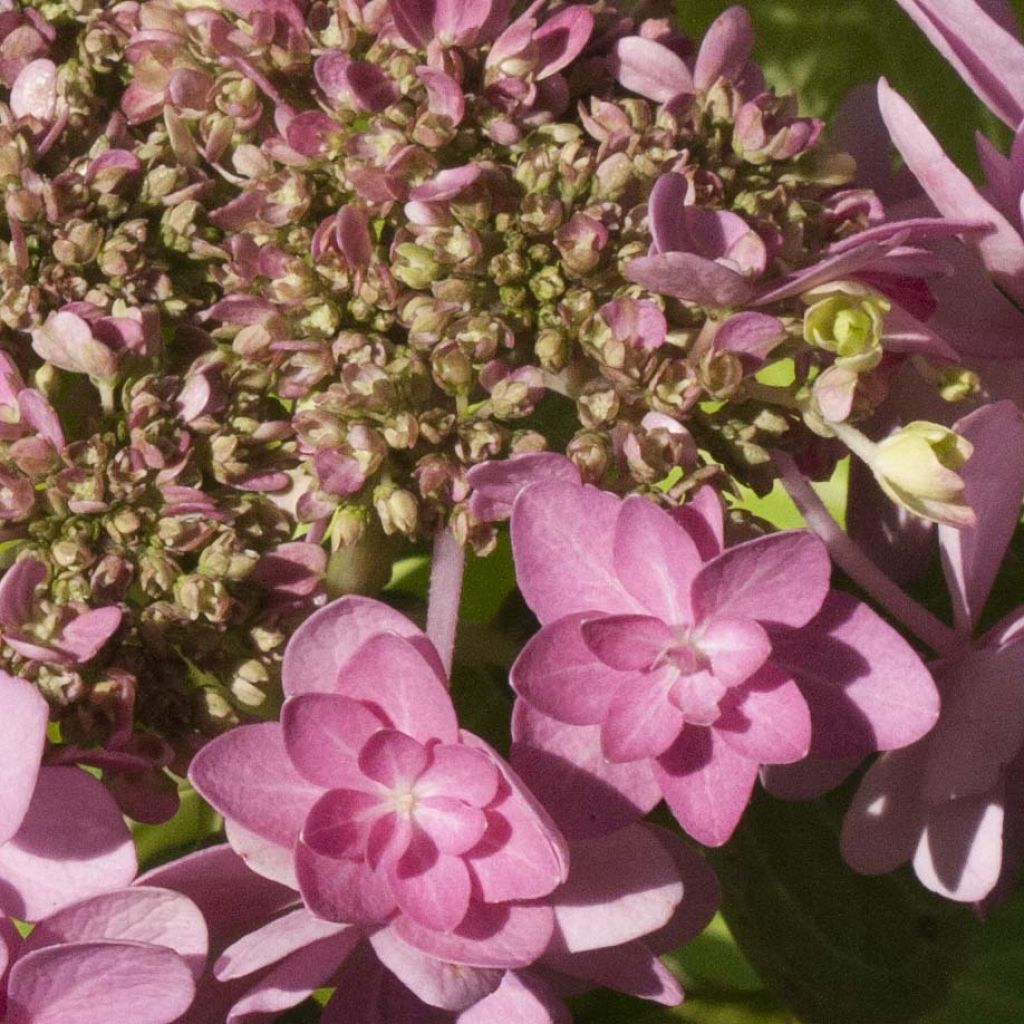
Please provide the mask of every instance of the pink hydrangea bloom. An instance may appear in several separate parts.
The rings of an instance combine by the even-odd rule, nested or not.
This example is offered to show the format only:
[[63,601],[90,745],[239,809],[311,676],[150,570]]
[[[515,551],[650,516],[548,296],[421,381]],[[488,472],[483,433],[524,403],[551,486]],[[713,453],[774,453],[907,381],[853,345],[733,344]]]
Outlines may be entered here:
[[37,921],[76,901],[129,884],[136,871],[135,851],[129,832],[113,799],[98,780],[76,767],[39,767],[46,738],[48,707],[32,684],[0,672],[0,774],[4,779],[0,792],[0,912],[24,920]]
[[862,603],[829,589],[829,560],[823,544],[806,531],[770,535],[725,549],[721,507],[710,489],[671,513],[638,496],[623,501],[590,487],[552,480],[525,487],[512,508],[512,539],[519,587],[543,626],[513,665],[512,682],[520,697],[513,726],[515,766],[529,782],[542,780],[559,793],[549,804],[568,835],[594,834],[647,812],[664,796],[683,828],[702,842],[715,846],[729,838],[749,799],[760,765],[798,762],[810,752],[862,757],[873,750],[905,746],[933,726],[939,703],[930,675],[906,642]]
[[327,920],[370,927],[389,923],[404,941],[433,955],[465,954],[487,937],[488,957],[508,966],[532,961],[547,944],[554,923],[549,909],[522,902],[546,896],[566,878],[565,841],[511,771],[482,740],[459,730],[439,660],[429,640],[405,617],[376,601],[346,597],[313,614],[292,637],[282,669],[286,699],[279,722],[242,727],[210,743],[194,760],[190,775],[198,791],[227,818],[229,838],[257,869],[298,887],[309,909]]
[[133,887],[102,894],[66,907],[37,924],[25,940],[6,919],[0,919],[0,1012],[9,1024],[104,1024],[120,1015],[136,1024],[172,1024],[192,1003],[196,983],[206,964],[207,928],[196,904],[178,893],[151,887]]

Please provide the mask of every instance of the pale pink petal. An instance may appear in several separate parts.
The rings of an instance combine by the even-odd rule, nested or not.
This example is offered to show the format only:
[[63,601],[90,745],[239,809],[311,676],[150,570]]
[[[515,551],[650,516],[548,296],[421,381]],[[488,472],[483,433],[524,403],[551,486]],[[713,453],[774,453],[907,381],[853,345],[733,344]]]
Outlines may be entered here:
[[472,849],[483,836],[488,826],[487,816],[478,808],[469,806],[460,799],[453,797],[436,796],[417,799],[415,817],[418,824],[442,853],[458,855]]
[[669,698],[669,688],[676,675],[673,669],[663,669],[627,681],[611,701],[601,728],[601,744],[604,755],[610,762],[621,763],[656,757],[666,751],[675,741],[684,727],[684,714]]
[[586,838],[612,831],[640,818],[659,802],[661,794],[648,761],[617,765],[607,762],[601,750],[600,727],[567,725],[540,712],[525,700],[517,700],[514,710],[512,726],[513,742],[511,756],[513,767],[543,800],[546,808],[566,835],[571,838]]
[[396,903],[383,874],[374,872],[363,862],[331,858],[319,855],[300,840],[295,851],[295,864],[297,878],[304,902],[316,916],[339,923],[370,925],[383,923],[394,913]]
[[691,624],[690,591],[691,583],[703,565],[703,561],[693,541],[668,513],[643,497],[635,496],[624,500],[616,521],[613,545],[613,561],[616,574],[630,594],[651,614],[671,624]]
[[991,225],[991,231],[973,241],[992,277],[1011,297],[1020,301],[1024,296],[1024,241],[1009,221],[983,198],[971,181],[947,157],[933,136],[906,102],[882,79],[879,84],[879,103],[883,118],[897,148],[940,213],[951,218],[969,218]]
[[456,1012],[463,1010],[489,995],[499,985],[504,973],[495,969],[467,967],[427,955],[404,942],[396,936],[393,929],[385,928],[374,933],[369,941],[383,964],[413,992],[429,1005]]
[[750,619],[713,615],[700,629],[698,642],[700,650],[710,658],[712,674],[729,688],[745,681],[763,665],[771,653],[772,645],[767,633],[759,624]]
[[900,635],[864,603],[835,590],[829,594],[818,616],[802,629],[772,628],[773,662],[795,678],[810,707],[813,725],[811,752],[817,758],[838,759],[906,746],[921,737],[934,725],[939,713],[939,697],[931,676],[918,655]]
[[133,886],[108,893],[104,893],[67,907],[39,923],[30,934],[24,948],[26,952],[58,945],[99,940],[124,941],[165,947],[174,951],[186,962],[197,982],[205,969],[208,943],[207,925],[198,907],[183,895],[164,889],[142,886]]
[[730,837],[749,801],[757,774],[757,763],[732,750],[712,729],[690,727],[684,731],[674,746],[654,762],[654,775],[671,810],[686,832],[705,845],[720,846]]
[[827,552],[822,542],[806,531],[788,531],[755,539],[731,548],[705,566],[693,581],[692,600],[697,621],[720,616],[730,616],[801,627],[817,614],[828,591],[831,568]]
[[538,63],[536,78],[541,81],[560,71],[576,58],[586,45],[594,26],[594,16],[586,6],[574,5],[563,9],[545,21],[533,34],[533,43],[537,49]]
[[433,658],[425,658],[417,645],[410,640],[394,634],[386,633],[369,638],[340,670],[335,691],[352,699],[363,701],[371,708],[383,714],[394,728],[422,742],[438,739],[446,743],[454,741],[457,735],[457,723],[443,672]]
[[605,664],[585,642],[581,626],[592,617],[584,613],[563,617],[544,627],[528,641],[511,668],[510,679],[515,690],[542,711],[570,724],[586,725],[599,723],[604,718],[608,705],[625,680],[629,678],[627,674]]
[[1003,859],[1004,795],[1001,786],[992,792],[975,797],[929,806],[926,812],[926,825],[915,853],[913,862],[916,875],[926,887],[946,897],[963,902],[976,902],[987,896],[999,879]]
[[16,629],[31,618],[35,591],[46,578],[46,567],[40,560],[30,556],[18,560],[5,572],[0,582],[0,625]]
[[286,696],[316,692],[336,692],[336,683],[339,671],[369,638],[379,633],[389,632],[413,639],[422,650],[433,650],[422,631],[404,615],[378,601],[358,596],[346,596],[313,613],[293,634],[286,648],[282,669],[282,682]]
[[427,181],[411,190],[409,194],[410,199],[415,202],[441,202],[453,199],[478,180],[482,171],[478,165],[470,164],[460,167],[444,169]]
[[723,702],[722,713],[713,728],[719,738],[735,752],[758,763],[790,763],[800,760],[807,755],[811,741],[811,718],[808,706],[795,683],[770,664],[751,680],[729,694]]
[[17,832],[28,808],[36,785],[46,734],[49,712],[48,704],[31,683],[0,671],[0,777],[3,781],[0,787],[0,845]]
[[976,627],[1020,515],[1021,500],[1024,495],[1024,421],[1014,403],[1003,401],[985,406],[957,422],[954,429],[974,446],[974,452],[959,473],[965,485],[965,499],[976,515],[975,526],[958,530],[940,524],[938,534],[943,567],[953,602],[956,627],[967,634]]
[[635,258],[626,263],[624,273],[628,280],[638,283],[654,293],[667,295],[711,309],[723,309],[743,305],[752,299],[756,289],[746,277],[714,260],[689,252],[673,252]]
[[458,1019],[458,1024],[571,1024],[571,1018],[565,1006],[541,980],[531,975],[512,971],[506,972],[498,989],[461,1014]]
[[56,646],[62,651],[70,655],[76,663],[85,663],[95,656],[103,645],[118,628],[122,619],[121,609],[114,607],[107,607],[90,611],[78,616],[65,626],[56,641]]
[[604,664],[622,672],[648,671],[676,643],[674,631],[660,619],[644,616],[634,615],[630,616],[612,616],[583,620],[580,625],[580,633],[586,645]]
[[350,925],[325,921],[314,916],[305,907],[292,911],[247,934],[224,950],[214,965],[214,973],[218,980],[225,981],[249,975],[270,966],[297,951],[322,939],[346,933],[353,939],[353,945],[362,938],[362,932]]
[[470,468],[465,476],[473,490],[470,500],[470,512],[481,521],[500,521],[509,518],[515,499],[524,488],[545,479],[559,480],[581,486],[579,471],[573,463],[563,455],[551,452],[523,453],[508,459],[484,462]]
[[613,73],[621,85],[628,90],[659,103],[667,102],[679,94],[694,91],[694,83],[690,72],[683,60],[668,48],[654,41],[637,36],[629,36],[617,42],[614,49]]
[[134,845],[116,803],[99,781],[76,767],[46,767],[40,771],[33,797],[18,832],[0,848],[0,878],[4,879],[0,902],[6,912],[23,920],[37,921],[74,902],[130,883],[137,869]]
[[440,852],[432,841],[422,834],[415,834],[408,848],[389,875],[391,889],[402,912],[427,928],[442,932],[450,932],[457,927],[466,915],[470,903],[471,879],[468,868],[461,858]]
[[491,803],[498,791],[500,780],[500,774],[492,759],[484,752],[463,746],[440,745],[433,748],[431,764],[418,779],[416,789],[419,797],[454,796],[476,807],[484,807]]
[[9,99],[11,111],[16,118],[31,117],[43,122],[49,122],[54,116],[57,98],[57,67],[50,59],[41,58],[29,62],[20,71],[11,88]]
[[409,788],[427,766],[430,758],[427,748],[408,735],[390,728],[374,733],[366,743],[359,755],[359,767],[364,774],[388,789]]
[[238,727],[208,743],[194,758],[189,773],[190,781],[203,798],[222,814],[262,837],[289,848],[295,844],[308,811],[323,791],[300,775],[288,757],[280,724],[275,722]]
[[544,480],[520,492],[513,508],[511,532],[517,582],[529,606],[544,624],[577,612],[600,611],[610,614],[644,613],[645,609],[626,590],[614,572],[612,554],[615,523],[621,503],[612,495],[589,486],[579,487],[566,482]]
[[621,944],[658,930],[668,923],[683,897],[683,885],[673,859],[652,830],[640,825],[633,825],[601,838],[574,842],[571,851],[571,869],[569,879],[551,898],[561,939],[569,953]]
[[233,819],[226,819],[224,824],[225,836],[232,852],[245,864],[250,871],[269,881],[297,890],[298,886],[295,872],[293,846],[285,846],[264,838],[245,828]]
[[927,743],[920,743],[907,749],[883,754],[866,773],[844,819],[841,834],[840,846],[843,857],[854,870],[864,874],[882,874],[893,870],[912,859],[925,823],[925,812],[920,793]]
[[751,56],[754,39],[750,15],[741,7],[735,6],[729,8],[716,18],[707,31],[701,43],[694,67],[694,82],[696,89],[703,91],[710,89],[721,76],[734,83],[739,81]]
[[634,941],[622,945],[572,954],[550,952],[545,955],[545,964],[562,973],[663,1005],[674,1006],[682,1002],[683,994],[678,981],[672,973],[651,951],[644,942]]
[[465,96],[460,84],[452,77],[440,70],[426,66],[416,68],[416,75],[423,82],[428,94],[428,108],[431,113],[447,118],[453,126],[459,125],[465,113]]
[[521,904],[496,904],[472,902],[464,921],[452,932],[440,932],[423,926],[407,915],[400,916],[391,926],[397,937],[415,948],[440,959],[473,967],[494,968],[524,967],[534,962],[546,949],[554,929],[554,913],[548,906]]
[[314,786],[330,788],[351,786],[362,775],[356,764],[359,754],[372,734],[388,726],[382,714],[373,711],[365,703],[335,694],[311,693],[286,699],[281,712],[281,723],[286,751],[292,764]]
[[8,984],[8,1001],[6,1019],[10,1024],[109,1024],[111,1019],[131,1020],[133,1024],[172,1024],[192,1003],[195,987],[187,964],[173,950],[136,943],[93,941],[41,949],[21,958],[12,968]]

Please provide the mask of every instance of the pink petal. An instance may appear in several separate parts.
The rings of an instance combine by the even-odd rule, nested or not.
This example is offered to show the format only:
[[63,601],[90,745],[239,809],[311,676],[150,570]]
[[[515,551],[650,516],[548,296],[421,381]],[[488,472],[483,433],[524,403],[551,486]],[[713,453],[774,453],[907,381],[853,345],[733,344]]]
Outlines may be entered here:
[[431,764],[418,779],[416,789],[418,795],[422,797],[443,796],[457,796],[460,800],[477,807],[484,807],[491,803],[498,792],[501,776],[493,761],[482,751],[463,746],[440,745],[433,748]]
[[515,498],[525,487],[545,479],[561,480],[571,484],[581,485],[579,472],[575,465],[563,455],[548,452],[522,454],[506,459],[484,462],[470,468],[465,476],[473,490],[470,500],[470,510],[477,519],[488,522],[509,519]]
[[390,873],[389,880],[396,900],[402,912],[427,928],[442,932],[450,932],[457,927],[466,915],[470,903],[471,880],[468,868],[461,858],[440,852],[432,841],[424,835],[414,835],[412,843]]
[[572,954],[550,952],[545,955],[545,964],[562,973],[663,1005],[674,1006],[682,1002],[683,994],[679,983],[668,968],[664,966],[643,942],[635,941],[622,945]]
[[308,617],[292,636],[286,648],[282,669],[283,688],[287,696],[313,692],[335,692],[339,669],[362,647],[366,640],[378,633],[389,632],[412,639],[422,648],[431,648],[421,630],[405,616],[379,601],[359,596],[347,596],[331,603]]
[[447,118],[453,127],[459,125],[465,113],[465,97],[460,84],[443,71],[426,66],[416,68],[416,75],[423,82],[428,94],[428,108],[431,113]]
[[24,947],[26,952],[59,945],[100,940],[123,941],[165,947],[174,951],[186,962],[197,982],[205,969],[208,943],[206,922],[196,905],[182,895],[168,890],[142,886],[133,886],[110,893],[104,893],[65,908],[41,922],[33,929]]
[[464,1010],[491,994],[501,981],[504,973],[495,969],[473,968],[460,964],[455,964],[427,955],[402,941],[391,928],[383,928],[369,938],[374,951],[385,966],[422,1000],[432,1006],[455,1012]]
[[315,786],[330,788],[352,786],[362,775],[356,762],[360,752],[373,734],[387,727],[384,717],[368,707],[365,703],[335,694],[310,693],[286,699],[281,712],[281,727],[288,758],[303,777]]
[[636,615],[625,615],[583,620],[580,625],[580,633],[586,645],[604,664],[621,672],[648,671],[674,644],[676,638],[672,630],[660,619]]
[[54,116],[57,98],[57,67],[50,59],[41,58],[29,62],[20,71],[11,88],[9,100],[11,111],[15,118],[32,117],[43,122],[49,122]]
[[806,531],[789,531],[755,539],[729,549],[706,565],[693,582],[692,599],[696,621],[722,616],[753,619],[761,622],[802,626],[817,614],[828,591],[831,567],[827,552],[821,541]]
[[189,773],[190,781],[203,798],[227,818],[235,820],[258,835],[288,848],[293,847],[309,810],[323,791],[300,775],[288,757],[282,728],[278,722],[238,727],[208,743],[194,758]]
[[712,309],[723,309],[743,305],[751,300],[755,292],[754,287],[746,277],[714,260],[689,252],[673,251],[655,255],[635,258],[627,263],[624,272],[627,279],[643,286],[653,293],[666,295]]
[[487,817],[479,808],[471,807],[455,797],[439,797],[426,797],[417,801],[415,816],[416,824],[423,830],[442,853],[460,855],[472,849],[482,838],[488,827]]
[[745,684],[730,693],[723,703],[722,714],[714,724],[714,731],[735,752],[758,763],[790,763],[800,760],[807,755],[811,741],[811,717],[807,704],[795,683],[786,677],[774,666],[770,664]]
[[614,764],[656,757],[666,751],[676,740],[684,726],[684,715],[669,699],[668,689],[677,675],[673,669],[662,669],[627,681],[610,703],[601,730],[601,744],[605,757]]
[[18,832],[0,848],[0,876],[4,881],[0,902],[6,912],[23,920],[37,921],[74,902],[128,884],[136,874],[137,864],[131,837],[116,804],[100,782],[82,770],[72,767],[46,767],[40,771],[32,800]]
[[447,933],[427,928],[404,914],[391,925],[395,935],[413,947],[440,959],[473,967],[494,968],[524,967],[534,962],[548,946],[554,927],[554,914],[550,908],[542,905],[510,904],[501,905],[472,902],[465,918],[455,930]]
[[295,851],[296,873],[303,899],[310,911],[318,917],[340,923],[363,925],[383,924],[395,911],[396,903],[383,874],[374,872],[363,862],[326,857],[318,854],[300,840]]
[[458,1024],[571,1024],[571,1018],[567,1009],[542,981],[529,974],[521,974],[511,971],[506,972],[497,990],[478,1002],[459,1017]]
[[943,215],[952,218],[977,220],[991,225],[992,231],[972,242],[995,281],[1017,302],[1024,300],[1024,241],[1008,220],[985,200],[970,181],[945,154],[933,136],[906,102],[882,79],[879,84],[879,103],[883,118],[896,146],[934,204]]
[[123,1018],[137,1024],[172,1024],[192,1003],[195,988],[191,973],[183,960],[171,950],[137,943],[93,941],[45,948],[22,957],[12,968],[8,984],[8,1002],[6,1020],[11,1024],[108,1024],[111,1019]]
[[654,41],[638,36],[627,36],[615,44],[612,71],[619,83],[626,89],[659,103],[665,103],[682,93],[693,92],[694,84],[690,71],[682,59],[666,47]]
[[50,707],[31,683],[0,671],[0,777],[3,781],[0,791],[0,844],[4,843],[17,832],[29,806],[36,785],[46,734]]
[[683,897],[683,885],[673,859],[652,830],[642,825],[632,825],[605,837],[573,843],[571,850],[571,872],[568,880],[552,898],[561,939],[569,952],[615,946],[657,931],[669,922]]
[[512,764],[527,784],[542,796],[546,808],[569,838],[584,838],[604,834],[640,818],[659,802],[661,794],[648,761],[614,764],[607,762],[602,753],[599,726],[571,726],[545,715],[524,700],[517,700],[513,714]]
[[436,652],[433,658],[425,658],[415,642],[394,634],[384,633],[370,638],[340,670],[335,690],[344,696],[365,702],[370,708],[383,714],[395,729],[424,743],[433,739],[452,743],[458,735],[457,721],[442,671],[436,661]]
[[565,616],[542,628],[524,647],[511,669],[510,678],[515,690],[542,711],[570,724],[582,725],[595,724],[603,720],[609,703],[628,676],[623,672],[606,665],[585,642],[581,627],[588,621],[604,622],[609,619],[592,620],[587,613]]
[[18,560],[5,572],[0,582],[0,624],[15,629],[31,619],[35,592],[46,578],[46,567],[40,560],[30,556]]
[[115,607],[107,607],[84,613],[71,621],[61,632],[57,640],[58,648],[72,656],[76,663],[82,664],[92,659],[118,628],[122,619],[122,611]]
[[692,581],[702,567],[703,562],[694,542],[669,514],[644,498],[635,496],[624,500],[616,521],[613,545],[613,559],[616,574],[630,594],[651,614],[671,624],[693,622],[689,594]]
[[772,647],[771,641],[763,628],[751,619],[714,616],[703,624],[697,636],[700,650],[710,659],[712,673],[727,687],[736,686],[748,679],[765,663],[771,653]]
[[927,810],[927,822],[913,859],[915,872],[926,887],[948,898],[964,902],[976,902],[987,896],[999,879],[1003,861],[1004,801],[1002,786],[991,793],[931,806]]
[[1014,403],[1003,401],[984,406],[957,422],[955,429],[974,446],[974,452],[959,474],[966,487],[965,497],[976,516],[976,525],[959,530],[939,525],[938,534],[943,567],[953,602],[956,626],[961,632],[970,633],[976,627],[1019,517],[1024,487],[1024,421]]
[[751,56],[754,39],[750,15],[741,7],[735,6],[729,8],[716,18],[705,34],[697,56],[694,71],[694,83],[697,90],[707,91],[721,76],[734,83],[739,81]]
[[775,317],[751,311],[732,315],[725,320],[714,336],[713,345],[716,351],[734,352],[742,356],[747,356],[759,362],[764,360],[786,337],[786,329],[782,322]]
[[671,810],[684,830],[700,842],[709,846],[720,846],[730,837],[749,801],[757,773],[757,763],[736,752],[712,729],[692,727],[686,729],[673,747],[654,762],[654,775]]
[[300,908],[292,911],[247,934],[224,950],[214,965],[214,974],[220,982],[247,976],[272,965],[299,950],[328,937],[346,934],[352,939],[353,947],[362,937],[362,932],[352,926],[325,921],[313,916],[306,908]]
[[453,199],[478,180],[482,172],[478,165],[469,164],[461,167],[449,168],[438,172],[433,178],[411,190],[408,197],[415,202],[440,202]]
[[538,67],[535,78],[542,80],[560,71],[574,60],[587,44],[594,27],[594,16],[588,8],[582,5],[575,5],[563,9],[547,20],[533,32],[533,42],[537,49]]
[[394,818],[382,794],[339,789],[325,792],[310,809],[301,832],[302,842],[320,856],[360,860],[371,828],[381,817]]
[[[760,770],[761,782],[765,789],[773,795],[788,800],[807,800],[816,799],[841,784],[861,763],[862,757],[858,756],[835,760],[819,759],[812,754],[800,762],[786,765],[763,765]],[[812,747],[813,743],[813,727],[812,723]]]
[[684,227],[685,222],[683,211],[690,188],[685,177],[677,173],[666,173],[657,178],[648,200],[648,217],[652,243],[652,253],[656,254],[675,251],[690,251],[692,247]]
[[427,748],[406,734],[394,730],[386,729],[374,733],[367,742],[359,756],[359,767],[365,775],[388,789],[410,788],[429,763],[429,754]]
[[348,204],[339,210],[335,231],[341,253],[352,267],[365,267],[369,265],[373,252],[367,213],[363,207]]
[[295,875],[293,844],[286,846],[264,838],[245,828],[233,819],[226,819],[224,824],[225,836],[231,850],[246,866],[252,872],[270,881],[297,891],[298,883]]
[[672,509],[669,513],[691,538],[694,542],[703,560],[708,561],[720,554],[724,546],[724,518],[721,500],[714,488],[705,485],[694,494],[686,504]]
[[620,502],[610,494],[588,486],[579,487],[567,482],[543,481],[527,488],[519,495],[513,508],[511,533],[518,585],[529,606],[544,624],[574,613],[585,611],[602,611],[608,614],[625,613],[644,613],[645,609],[628,593],[616,575],[612,563],[613,538]]

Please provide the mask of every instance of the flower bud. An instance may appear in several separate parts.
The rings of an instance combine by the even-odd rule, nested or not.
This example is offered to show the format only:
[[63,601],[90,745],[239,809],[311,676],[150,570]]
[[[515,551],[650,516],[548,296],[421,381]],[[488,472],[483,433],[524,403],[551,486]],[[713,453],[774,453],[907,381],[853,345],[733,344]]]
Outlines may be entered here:
[[838,360],[856,372],[862,372],[876,367],[882,358],[881,342],[884,324],[883,316],[891,307],[890,303],[880,294],[857,282],[837,282],[804,293],[803,299],[809,306],[804,316],[803,335],[807,343],[835,354]]
[[932,521],[958,527],[973,526],[976,516],[965,500],[965,484],[956,472],[972,454],[973,446],[965,439],[946,427],[924,421],[915,421],[896,431],[875,446],[871,466],[878,483],[890,498],[914,514]]

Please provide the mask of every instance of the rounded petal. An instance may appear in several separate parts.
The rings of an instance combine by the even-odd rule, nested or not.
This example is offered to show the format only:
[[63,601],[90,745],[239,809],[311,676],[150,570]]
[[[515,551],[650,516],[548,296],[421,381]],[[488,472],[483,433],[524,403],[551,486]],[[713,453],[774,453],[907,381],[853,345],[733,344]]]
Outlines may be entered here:
[[469,909],[472,880],[468,869],[462,858],[440,852],[435,844],[425,834],[414,834],[411,844],[389,874],[391,889],[402,912],[427,928],[442,932],[450,932],[460,924]]
[[498,792],[501,776],[492,759],[483,751],[460,745],[438,745],[431,750],[432,758],[430,765],[417,780],[417,794],[424,797],[437,796],[453,796],[475,807],[484,807],[491,803]]
[[115,803],[100,781],[76,767],[46,767],[40,771],[33,797],[18,833],[0,848],[0,878],[4,881],[0,902],[7,913],[23,920],[37,921],[74,902],[128,884],[136,874],[137,864],[131,836]]
[[4,779],[0,791],[0,845],[16,833],[28,808],[36,785],[43,748],[45,742],[49,711],[47,703],[31,683],[0,671],[0,778]]
[[510,971],[505,973],[498,988],[460,1016],[458,1024],[493,1024],[498,1021],[504,1024],[571,1024],[571,1018],[565,1006],[541,980],[532,975]]
[[675,741],[684,728],[684,714],[669,698],[669,689],[677,674],[671,668],[636,677],[626,682],[610,703],[601,728],[601,744],[604,755],[612,763],[622,763],[656,757],[666,751]]
[[383,873],[373,872],[365,862],[325,857],[317,853],[300,840],[295,850],[295,867],[300,890],[307,907],[317,916],[333,922],[367,925],[382,924],[394,913],[397,904]]
[[682,59],[671,50],[659,43],[639,36],[630,36],[618,41],[615,47],[614,74],[621,85],[628,90],[659,103],[667,102],[682,93],[694,91],[694,84],[690,71]]
[[108,1024],[111,1019],[123,1018],[137,1024],[171,1024],[189,1007],[195,992],[194,981],[187,965],[177,954],[166,948],[136,943],[95,941],[43,948],[19,959],[12,968],[8,985],[7,1021],[11,1024]]
[[719,738],[735,752],[760,764],[792,763],[803,759],[808,753],[811,742],[811,718],[808,706],[796,684],[770,663],[752,679],[729,694],[723,702],[721,715],[713,727]]

